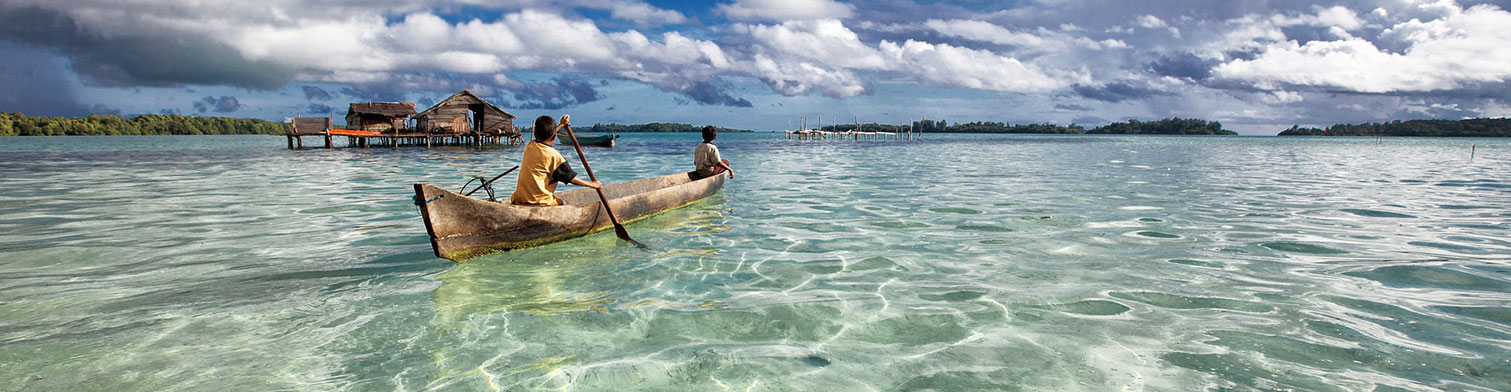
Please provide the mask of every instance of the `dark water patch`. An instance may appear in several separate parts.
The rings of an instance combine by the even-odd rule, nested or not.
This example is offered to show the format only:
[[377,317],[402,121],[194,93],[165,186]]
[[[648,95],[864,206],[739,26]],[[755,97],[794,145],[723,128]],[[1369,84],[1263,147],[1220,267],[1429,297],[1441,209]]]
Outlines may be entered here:
[[1511,326],[1511,307],[1476,307],[1454,306],[1432,306],[1428,308],[1451,314],[1478,319],[1505,325]]
[[1438,208],[1452,210],[1463,210],[1486,209],[1497,208],[1492,206],[1474,205],[1443,204],[1438,206]]
[[1076,302],[1060,304],[1045,305],[1033,306],[1037,308],[1075,314],[1098,316],[1107,316],[1116,315],[1128,312],[1132,309],[1117,302],[1102,300],[1084,300]]
[[1017,240],[1007,239],[988,239],[984,240],[978,241],[979,244],[988,245],[1003,245],[1012,244],[1017,242]]
[[1155,218],[1143,217],[1145,218],[1139,218],[1138,220],[1139,222],[1154,223],[1161,223],[1165,221],[1163,219]]
[[1135,234],[1146,237],[1164,239],[1169,239],[1182,238],[1178,235],[1172,234],[1154,231],[1140,231]]
[[1272,311],[1273,307],[1263,304],[1222,298],[1186,296],[1154,292],[1115,292],[1108,294],[1116,298],[1139,302],[1164,308],[1175,309],[1222,309],[1254,313],[1264,313]]
[[811,262],[805,263],[800,269],[802,271],[817,275],[827,275],[841,272],[846,268],[837,261],[829,261],[825,262]]
[[815,355],[809,355],[801,359],[801,362],[809,366],[816,367],[825,367],[831,364],[831,361],[823,357]]
[[1291,253],[1300,253],[1309,254],[1328,255],[1345,254],[1349,252],[1320,245],[1295,242],[1267,242],[1260,244],[1261,246],[1273,250]]
[[[1004,369],[990,372],[964,371],[943,371],[911,377],[894,388],[900,391],[1013,391],[1036,390],[1026,382],[1023,374],[1014,374]],[[1047,373],[1041,372],[1027,376],[1047,377]]]
[[300,210],[296,213],[305,214],[327,214],[340,212],[357,211],[363,211],[368,209],[366,207],[359,205],[343,205],[339,206],[324,207]]
[[868,222],[865,224],[872,226],[890,229],[911,229],[932,227],[931,225],[923,222],[911,221],[881,221],[877,222]]
[[1366,209],[1342,209],[1341,211],[1356,215],[1369,217],[1392,218],[1417,218],[1417,216],[1407,214],[1376,210]]
[[966,208],[929,208],[928,210],[932,212],[939,213],[959,214],[974,215],[981,214],[982,211]]
[[420,235],[408,235],[404,236],[396,235],[389,235],[362,239],[351,242],[352,246],[360,247],[371,246],[419,245],[423,245],[430,246],[430,239],[421,231]]
[[961,317],[945,314],[934,314],[930,315],[908,315],[889,318],[869,323],[850,329],[851,337],[857,340],[879,344],[898,344],[909,346],[938,343],[949,343],[959,341],[970,335],[970,328],[963,326]]
[[1237,352],[1250,352],[1261,353],[1265,359],[1299,364],[1320,369],[1344,369],[1354,363],[1368,366],[1382,363],[1388,358],[1377,351],[1364,348],[1347,348],[1300,341],[1286,336],[1270,335],[1228,330],[1206,332],[1217,339],[1206,343],[1213,345],[1226,347]]
[[846,266],[846,269],[852,271],[861,271],[881,269],[902,270],[906,270],[906,268],[901,266],[892,260],[881,256],[874,256]]
[[1481,224],[1454,224],[1450,227],[1465,228],[1473,229],[1492,230],[1511,230],[1511,225],[1503,225]]
[[1458,253],[1469,254],[1483,254],[1488,251],[1479,248],[1470,246],[1444,243],[1424,241],[1409,241],[1408,245],[1432,248]]
[[927,301],[942,302],[960,302],[973,300],[981,297],[985,295],[985,292],[965,291],[956,291],[942,294],[920,294],[919,298]]
[[788,228],[826,234],[832,233],[854,232],[855,228],[848,226],[829,223],[799,222],[782,223],[780,226]]
[[1422,288],[1467,290],[1497,292],[1511,291],[1511,284],[1505,281],[1440,267],[1416,265],[1398,265],[1359,271],[1346,272],[1345,275],[1377,281],[1389,287],[1404,288]]
[[955,229],[968,231],[991,232],[1013,232],[1017,230],[1005,227],[986,225],[957,225]]
[[1191,266],[1222,269],[1226,267],[1226,264],[1218,262],[1213,262],[1189,259],[1172,259],[1166,261],[1173,263]]
[[1485,340],[1511,340],[1511,333],[1450,319],[1435,317],[1396,305],[1367,300],[1331,295],[1324,295],[1317,298],[1366,314],[1373,323],[1417,341],[1465,350],[1480,352],[1487,350],[1504,350],[1493,344],[1487,344]]
[[377,277],[389,274],[417,272],[431,270],[438,270],[450,267],[455,263],[448,261],[437,259],[438,262],[390,265],[382,267],[371,267],[328,270],[315,270],[263,275],[251,278],[245,281],[276,281],[363,277]]
[[1235,353],[1207,354],[1180,352],[1171,352],[1160,355],[1160,359],[1167,364],[1215,376],[1220,379],[1233,382],[1244,387],[1243,390],[1295,390],[1318,391],[1342,391],[1346,389],[1331,384],[1326,380],[1295,372],[1275,373],[1271,365],[1250,359]]

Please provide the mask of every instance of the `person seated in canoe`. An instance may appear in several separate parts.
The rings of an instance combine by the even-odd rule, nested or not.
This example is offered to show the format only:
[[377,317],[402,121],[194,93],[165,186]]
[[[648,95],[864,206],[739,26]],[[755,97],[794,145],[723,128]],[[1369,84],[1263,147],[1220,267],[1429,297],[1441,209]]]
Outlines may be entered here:
[[533,134],[534,140],[526,144],[521,163],[515,191],[510,198],[510,203],[518,205],[552,206],[563,205],[563,201],[554,195],[558,183],[569,183],[580,186],[597,189],[601,188],[601,183],[597,181],[585,181],[577,176],[561,154],[554,148],[558,129],[569,124],[569,115],[562,116],[560,124],[556,123],[552,117],[543,115],[536,118]]
[[704,141],[695,148],[694,157],[695,171],[691,173],[695,180],[705,178],[727,172],[730,179],[733,179],[733,170],[730,166],[728,160],[721,158],[718,148],[712,142],[717,136],[717,129],[710,125],[702,128],[702,136]]

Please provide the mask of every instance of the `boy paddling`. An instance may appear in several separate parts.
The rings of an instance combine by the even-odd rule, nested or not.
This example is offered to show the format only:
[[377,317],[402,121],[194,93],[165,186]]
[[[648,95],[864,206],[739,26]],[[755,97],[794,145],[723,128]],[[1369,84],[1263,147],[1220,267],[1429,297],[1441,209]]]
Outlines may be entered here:
[[542,115],[536,119],[533,133],[534,139],[525,146],[515,191],[511,196],[509,203],[519,205],[550,206],[564,205],[563,201],[554,195],[558,183],[564,182],[595,189],[601,189],[601,183],[597,181],[583,181],[554,147],[558,128],[569,124],[570,117],[566,115],[562,116],[560,124],[556,124],[553,118]]

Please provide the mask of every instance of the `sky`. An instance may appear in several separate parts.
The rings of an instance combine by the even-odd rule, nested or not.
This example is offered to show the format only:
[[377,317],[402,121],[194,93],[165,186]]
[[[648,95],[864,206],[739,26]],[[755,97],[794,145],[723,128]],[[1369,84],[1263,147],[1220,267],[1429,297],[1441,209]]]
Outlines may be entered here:
[[0,111],[39,116],[164,113],[282,120],[296,116],[344,116],[350,103],[413,101],[425,107],[465,88],[516,115],[521,126],[536,116],[571,114],[576,124],[675,122],[769,131],[792,129],[797,121],[902,123],[919,119],[1098,126],[1117,121],[1181,117],[1214,120],[1241,134],[1270,135],[1294,125],[1511,116],[1511,1],[1450,0],[1302,1],[1278,0],[1007,0],[1003,1],[809,0],[646,1],[642,0],[4,0],[0,2]]

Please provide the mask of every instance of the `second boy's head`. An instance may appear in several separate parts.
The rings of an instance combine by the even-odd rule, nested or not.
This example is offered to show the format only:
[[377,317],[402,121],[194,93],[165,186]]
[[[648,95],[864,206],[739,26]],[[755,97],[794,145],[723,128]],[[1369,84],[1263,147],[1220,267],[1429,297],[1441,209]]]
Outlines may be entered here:
[[712,142],[716,138],[717,134],[717,129],[710,125],[701,129],[702,137],[705,143]]
[[556,135],[555,119],[545,115],[541,115],[535,120],[533,134],[535,140],[539,142],[545,142],[553,139]]

